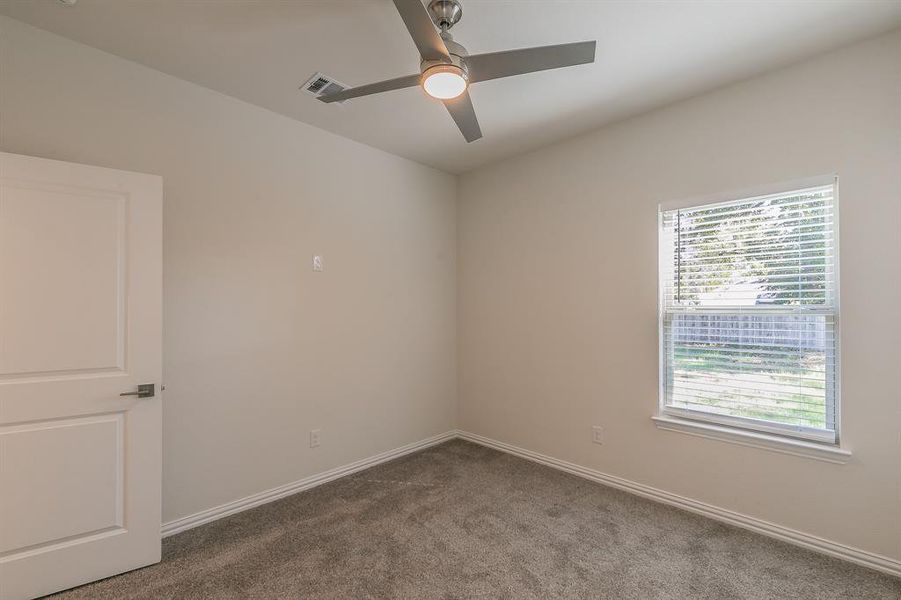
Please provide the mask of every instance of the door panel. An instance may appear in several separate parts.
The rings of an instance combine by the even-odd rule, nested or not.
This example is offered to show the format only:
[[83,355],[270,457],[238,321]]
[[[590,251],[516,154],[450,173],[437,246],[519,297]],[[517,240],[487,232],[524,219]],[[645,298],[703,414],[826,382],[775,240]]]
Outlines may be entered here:
[[[35,597],[156,562],[160,559],[160,504],[161,436],[159,383],[161,375],[161,179],[153,176],[0,153],[0,600]],[[147,382],[157,384],[157,394],[151,398],[120,396]]]
[[125,209],[127,201],[122,194],[108,194],[101,191],[10,182],[3,186],[3,218],[0,223],[0,326],[5,342],[0,355],[0,375],[87,370],[121,370],[124,366],[124,279]]
[[[0,489],[9,491],[4,497],[5,509],[0,515],[0,530],[4,533],[0,543],[0,554],[38,546],[64,539],[68,540],[122,526],[122,502],[124,493],[121,469],[123,457],[122,440],[123,414],[118,414],[36,423],[9,427],[0,438]],[[55,504],[61,499],[65,499],[66,511],[56,510]],[[38,455],[42,460],[32,461]]]

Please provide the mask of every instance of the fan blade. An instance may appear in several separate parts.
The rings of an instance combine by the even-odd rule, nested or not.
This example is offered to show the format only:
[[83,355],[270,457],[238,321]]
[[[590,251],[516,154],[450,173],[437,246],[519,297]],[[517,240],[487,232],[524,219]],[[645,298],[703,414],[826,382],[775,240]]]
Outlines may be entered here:
[[595,56],[596,41],[590,41],[488,53],[468,56],[464,59],[468,71],[469,81],[472,83],[538,71],[558,68],[594,62]]
[[450,61],[448,51],[444,42],[439,35],[428,13],[420,0],[394,0],[395,5],[421,55],[423,60],[433,60]]
[[318,97],[321,102],[329,103],[399,89],[416,86],[420,84],[421,74],[415,74],[370,84],[347,89],[337,93]]
[[463,91],[465,92],[456,98],[443,101],[448,111],[454,120],[467,142],[472,142],[482,137],[482,133],[468,91]]

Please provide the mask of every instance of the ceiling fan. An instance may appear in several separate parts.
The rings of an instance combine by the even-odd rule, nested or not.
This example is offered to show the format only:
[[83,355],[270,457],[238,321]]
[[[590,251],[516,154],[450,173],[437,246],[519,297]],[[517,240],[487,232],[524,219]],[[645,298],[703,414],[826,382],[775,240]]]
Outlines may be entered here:
[[450,29],[462,18],[462,4],[460,0],[430,0],[427,11],[420,0],[393,0],[421,56],[421,72],[406,76],[348,89],[319,97],[322,102],[330,103],[420,85],[427,94],[442,101],[468,143],[483,137],[467,88],[473,83],[538,71],[594,62],[596,41],[590,41],[470,55],[462,45],[454,41]]

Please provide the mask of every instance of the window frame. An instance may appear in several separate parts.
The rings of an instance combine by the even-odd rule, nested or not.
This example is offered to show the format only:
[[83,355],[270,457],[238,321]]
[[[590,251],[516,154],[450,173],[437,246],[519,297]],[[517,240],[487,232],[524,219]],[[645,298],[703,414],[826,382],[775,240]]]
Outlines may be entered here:
[[[659,203],[657,212],[658,259],[657,264],[658,310],[658,406],[654,419],[660,428],[682,431],[683,427],[665,426],[677,422],[683,424],[685,429],[722,429],[727,435],[714,437],[727,440],[735,434],[750,437],[770,437],[777,442],[781,440],[795,444],[814,444],[834,448],[841,447],[841,353],[840,282],[839,179],[837,173],[783,182],[725,193]],[[672,210],[700,208],[709,205],[750,200],[763,196],[789,193],[807,188],[833,185],[833,215],[832,232],[834,243],[834,274],[835,300],[834,310],[828,312],[833,318],[834,345],[831,378],[827,375],[827,386],[830,379],[834,382],[832,392],[834,420],[833,425],[834,435],[824,430],[749,418],[667,406],[666,401],[666,343],[665,328],[667,312],[665,302],[664,263],[668,258],[668,249],[664,247],[664,213]],[[697,312],[716,313],[716,309],[702,309]],[[810,314],[823,313],[816,309],[809,309]],[[765,313],[769,307],[761,307],[758,312]]]

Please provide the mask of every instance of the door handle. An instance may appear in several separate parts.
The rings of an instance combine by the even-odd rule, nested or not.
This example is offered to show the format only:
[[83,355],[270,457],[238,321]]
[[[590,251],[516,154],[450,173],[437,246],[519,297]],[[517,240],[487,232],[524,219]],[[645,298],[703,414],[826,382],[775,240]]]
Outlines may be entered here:
[[136,396],[139,398],[149,398],[155,396],[155,384],[139,384],[136,391],[120,393],[119,396]]

